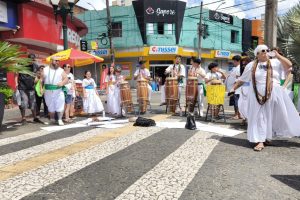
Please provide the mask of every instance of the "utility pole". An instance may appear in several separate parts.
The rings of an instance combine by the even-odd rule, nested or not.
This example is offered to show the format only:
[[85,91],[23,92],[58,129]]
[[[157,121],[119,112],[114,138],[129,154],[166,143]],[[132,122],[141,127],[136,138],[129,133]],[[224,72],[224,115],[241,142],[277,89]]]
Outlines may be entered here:
[[112,22],[110,13],[109,0],[106,0],[106,4],[107,16],[107,20],[108,34],[110,46],[111,60],[112,63],[116,62],[115,61],[114,49],[113,45],[112,36]]
[[270,48],[276,47],[277,45],[277,14],[278,4],[278,0],[266,0],[265,13],[265,17],[264,36],[264,40],[266,45]]
[[202,25],[202,21],[203,9],[203,1],[201,1],[200,10],[200,18],[198,28],[198,58],[202,59],[201,58],[202,50],[201,48],[202,40],[202,34],[203,32],[202,27],[203,29]]

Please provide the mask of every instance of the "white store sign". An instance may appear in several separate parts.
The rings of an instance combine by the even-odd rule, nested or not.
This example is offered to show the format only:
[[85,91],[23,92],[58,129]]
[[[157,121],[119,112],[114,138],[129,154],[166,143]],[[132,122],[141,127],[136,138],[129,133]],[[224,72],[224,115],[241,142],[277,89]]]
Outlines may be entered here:
[[3,22],[8,23],[8,19],[7,8],[7,3],[2,1],[0,1],[0,22]]
[[216,50],[215,53],[215,57],[218,58],[229,58],[231,54],[231,52],[229,51],[220,50]]
[[150,46],[149,53],[150,54],[178,54],[178,46]]
[[[69,42],[75,45],[76,47],[80,47],[80,36],[74,31],[68,28],[67,31],[68,42]],[[63,39],[63,29],[61,29],[61,35],[60,39],[64,40]]]

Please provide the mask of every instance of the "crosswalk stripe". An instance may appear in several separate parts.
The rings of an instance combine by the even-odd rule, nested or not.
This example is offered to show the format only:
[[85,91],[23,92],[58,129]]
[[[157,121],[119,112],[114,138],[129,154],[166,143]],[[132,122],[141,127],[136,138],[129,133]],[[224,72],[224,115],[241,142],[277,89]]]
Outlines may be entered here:
[[184,143],[184,144],[162,161],[150,171],[144,175],[120,195],[115,200],[133,200],[137,199],[141,200],[172,199],[178,199],[181,195],[184,190],[192,180],[205,161],[219,141],[215,139],[209,139],[213,134],[206,134],[198,132],[191,138]]
[[31,133],[22,134],[14,137],[10,137],[6,138],[0,140],[0,146],[4,146],[5,145],[14,143],[24,141],[30,139],[31,139],[42,136],[53,133],[55,131],[51,131],[39,130],[40,131],[36,131]]
[[0,171],[2,167],[10,165],[33,157],[39,154],[43,154],[74,144],[91,138],[109,131],[107,130],[109,129],[93,129],[88,131],[82,132],[74,136],[56,140],[39,145],[35,146],[25,149],[11,153],[0,156]]
[[[158,127],[142,128],[133,128],[119,131],[113,131],[108,134],[101,134],[103,140],[101,144],[95,145],[89,145],[88,147],[84,144],[79,143],[77,147],[79,148],[83,146],[85,150],[80,149],[80,151],[72,152],[72,155],[66,156],[67,152],[63,151],[57,152],[63,155],[58,161],[54,154],[55,159],[51,160],[55,162],[49,162],[41,164],[34,170],[31,165],[20,173],[8,179],[0,181],[0,199],[3,200],[9,199],[9,200],[22,198],[40,189],[77,171],[102,159],[124,149],[129,146],[142,140],[164,129]],[[42,158],[34,157],[36,163]],[[113,139],[111,139],[115,134],[119,135]],[[49,154],[44,159],[49,160]],[[91,139],[88,143],[94,143]],[[34,162],[32,159],[31,163],[26,164],[30,164]],[[125,134],[124,132],[129,133],[131,134]],[[77,149],[74,146],[73,149]],[[72,149],[67,149],[71,151]],[[29,168],[33,169],[29,170]]]
[[[102,143],[111,139],[122,136],[128,134],[133,131],[140,129],[137,127],[132,127],[132,124],[128,125],[128,126],[114,130],[108,132],[88,139],[84,141],[80,142],[46,153],[15,163],[12,165],[5,166],[0,168],[0,181],[5,180],[13,176],[15,176],[29,170],[36,168],[40,166],[48,163],[65,157],[69,155],[72,155],[81,151],[92,147],[100,143]],[[157,115],[153,117],[154,120],[159,121],[167,118],[169,115]]]

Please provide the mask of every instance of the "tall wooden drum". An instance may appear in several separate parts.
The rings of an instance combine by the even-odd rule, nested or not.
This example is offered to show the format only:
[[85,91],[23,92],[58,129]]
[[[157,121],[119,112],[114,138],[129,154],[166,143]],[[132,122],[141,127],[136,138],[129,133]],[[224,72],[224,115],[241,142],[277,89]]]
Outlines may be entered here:
[[146,80],[138,80],[137,83],[137,98],[140,105],[140,111],[142,112],[146,112],[147,108],[148,98],[148,81]]
[[132,102],[132,98],[131,94],[130,87],[129,83],[126,81],[120,83],[120,88],[121,102],[124,108],[125,107],[126,107],[128,112],[132,112],[133,110],[133,106],[132,108],[133,103]]
[[187,83],[186,86],[186,103],[188,107],[189,112],[193,112],[195,104],[197,100],[198,92],[198,81],[196,77],[188,77]]
[[167,77],[165,83],[165,90],[166,102],[169,108],[170,112],[171,112],[175,113],[176,109],[176,107],[178,100],[178,79],[173,77]]

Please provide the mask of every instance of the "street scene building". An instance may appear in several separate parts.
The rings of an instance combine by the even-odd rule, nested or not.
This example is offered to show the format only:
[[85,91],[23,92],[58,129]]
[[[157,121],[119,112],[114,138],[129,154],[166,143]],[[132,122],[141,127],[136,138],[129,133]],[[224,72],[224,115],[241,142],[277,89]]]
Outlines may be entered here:
[[242,0],[236,1],[214,0],[0,0],[0,200],[203,200],[286,200],[300,200],[300,15],[300,2],[296,0],[283,1],[273,0]]

